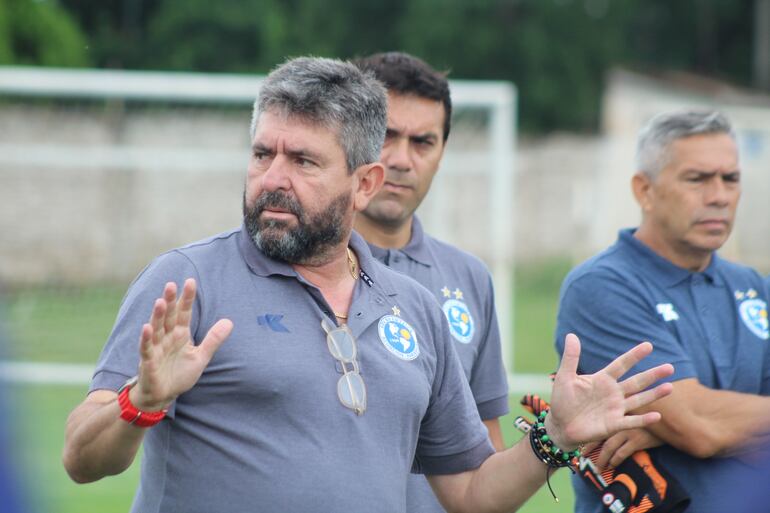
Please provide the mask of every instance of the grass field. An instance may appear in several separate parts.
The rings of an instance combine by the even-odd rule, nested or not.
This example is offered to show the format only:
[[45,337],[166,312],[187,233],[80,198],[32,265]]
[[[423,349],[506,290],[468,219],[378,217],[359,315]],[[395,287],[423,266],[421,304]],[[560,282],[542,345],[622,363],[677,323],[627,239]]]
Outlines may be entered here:
[[[65,420],[69,411],[84,398],[86,386],[11,385],[10,392],[16,404],[18,441],[16,445],[23,482],[39,513],[118,513],[128,511],[138,479],[138,459],[128,471],[89,485],[76,485],[68,479],[60,462]],[[8,327],[14,343],[11,349],[13,358],[18,360],[93,364],[112,325],[124,290],[106,287],[81,290],[48,288],[13,293],[7,306]],[[558,260],[535,265],[522,266],[516,269],[515,328],[516,345],[515,350],[516,372],[547,374],[554,370],[557,359],[551,347],[559,283],[570,266],[566,261]],[[546,487],[542,489],[520,510],[526,513],[572,512],[573,500],[568,471],[560,471],[550,480],[561,501],[556,505]],[[511,397],[512,414],[503,419],[504,436],[509,446],[521,437],[512,426],[513,417],[521,413],[517,397]]]

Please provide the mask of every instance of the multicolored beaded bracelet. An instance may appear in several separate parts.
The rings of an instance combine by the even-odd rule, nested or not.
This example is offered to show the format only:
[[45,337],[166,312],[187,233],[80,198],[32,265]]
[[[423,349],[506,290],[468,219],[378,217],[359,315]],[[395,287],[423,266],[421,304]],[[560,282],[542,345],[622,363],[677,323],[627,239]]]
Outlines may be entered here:
[[574,473],[574,461],[581,456],[580,448],[573,451],[564,451],[555,445],[550,437],[547,433],[545,426],[545,419],[549,410],[542,410],[538,416],[537,420],[531,427],[529,434],[530,444],[535,454],[543,463],[547,465],[546,474],[546,479],[548,487],[555,501],[559,501],[550,484],[550,474],[552,469],[567,467]]

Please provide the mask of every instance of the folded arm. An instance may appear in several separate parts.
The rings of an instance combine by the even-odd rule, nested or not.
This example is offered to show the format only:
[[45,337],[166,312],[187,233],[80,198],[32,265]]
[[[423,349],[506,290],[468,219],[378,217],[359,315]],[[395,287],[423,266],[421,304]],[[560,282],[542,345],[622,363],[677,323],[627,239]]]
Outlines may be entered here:
[[662,418],[661,423],[647,428],[656,436],[668,444],[695,457],[701,458],[734,456],[749,452],[760,446],[770,444],[770,397],[742,393],[724,390],[714,390],[704,386],[692,378],[674,382],[672,394],[645,407],[645,409],[661,412]]

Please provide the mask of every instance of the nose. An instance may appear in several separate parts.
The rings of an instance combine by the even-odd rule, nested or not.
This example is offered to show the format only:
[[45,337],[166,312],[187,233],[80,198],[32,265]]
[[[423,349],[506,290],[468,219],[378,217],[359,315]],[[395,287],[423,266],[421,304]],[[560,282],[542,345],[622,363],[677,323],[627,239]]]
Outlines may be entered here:
[[723,207],[728,206],[734,194],[735,187],[725,183],[725,180],[720,176],[718,176],[714,179],[709,181],[705,191],[705,198],[706,204],[719,207]]
[[278,190],[287,190],[291,189],[290,171],[290,167],[285,157],[279,155],[274,158],[262,176],[262,189],[270,192]]
[[383,164],[390,169],[404,172],[409,171],[412,167],[411,158],[409,150],[409,141],[407,137],[399,137],[393,139],[383,150]]

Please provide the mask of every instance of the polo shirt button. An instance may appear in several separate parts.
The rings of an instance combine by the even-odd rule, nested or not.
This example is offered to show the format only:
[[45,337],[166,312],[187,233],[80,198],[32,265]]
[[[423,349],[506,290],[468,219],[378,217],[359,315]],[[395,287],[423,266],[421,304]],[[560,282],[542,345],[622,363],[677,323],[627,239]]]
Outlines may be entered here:
[[384,300],[380,297],[379,296],[376,300],[377,304],[381,304],[380,305],[384,303]]

